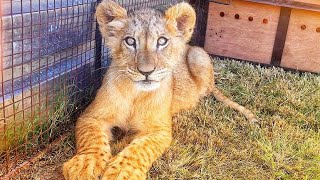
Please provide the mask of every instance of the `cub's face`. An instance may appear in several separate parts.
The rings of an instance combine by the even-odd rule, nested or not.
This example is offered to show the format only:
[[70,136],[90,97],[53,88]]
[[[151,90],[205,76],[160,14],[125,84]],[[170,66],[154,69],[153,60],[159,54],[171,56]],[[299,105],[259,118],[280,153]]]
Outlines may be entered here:
[[140,10],[128,13],[125,9],[112,1],[104,0],[97,8],[96,13],[101,32],[106,41],[106,45],[110,49],[113,60],[111,67],[120,73],[126,76],[132,80],[137,88],[144,91],[150,91],[158,88],[163,80],[171,74],[172,70],[179,60],[181,60],[185,50],[185,46],[191,37],[195,22],[195,13],[192,7],[186,3],[180,3],[170,8],[164,13],[151,9]]
[[175,39],[166,28],[166,21],[161,13],[149,9],[147,10],[140,10],[128,15],[127,24],[121,39],[119,50],[123,55],[119,60],[126,64],[126,73],[129,78],[134,81],[137,87],[142,90],[153,90],[159,87],[162,80],[170,74],[172,68],[176,62],[173,50],[179,42],[175,42]]

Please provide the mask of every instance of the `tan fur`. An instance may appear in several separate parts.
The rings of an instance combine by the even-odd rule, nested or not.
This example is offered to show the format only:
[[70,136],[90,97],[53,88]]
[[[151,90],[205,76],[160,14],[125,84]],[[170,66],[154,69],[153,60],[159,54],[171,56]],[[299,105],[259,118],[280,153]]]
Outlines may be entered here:
[[[187,109],[195,106],[201,98],[212,92],[220,100],[243,113],[252,121],[255,117],[250,111],[226,98],[214,86],[213,67],[209,56],[202,48],[188,46],[187,43],[191,37],[195,23],[195,12],[189,4],[181,3],[170,8],[163,14],[157,11],[149,9],[129,13],[113,1],[105,0],[97,8],[96,14],[102,34],[111,53],[113,60],[103,80],[103,85],[98,92],[96,98],[77,121],[76,130],[77,154],[63,165],[63,171],[65,179],[96,179],[100,177],[104,179],[145,179],[147,172],[153,163],[169,146],[172,138],[171,121],[173,115],[183,109]],[[135,132],[129,145],[116,155],[112,156],[109,144],[113,137],[111,131],[112,127],[118,127],[126,131]],[[169,40],[165,47],[159,45],[158,41],[162,35]],[[134,38],[136,42],[135,47],[127,44],[126,37]],[[147,71],[152,72],[147,76],[142,74]],[[146,78],[153,81],[145,82]],[[129,43],[133,42],[132,38]]]

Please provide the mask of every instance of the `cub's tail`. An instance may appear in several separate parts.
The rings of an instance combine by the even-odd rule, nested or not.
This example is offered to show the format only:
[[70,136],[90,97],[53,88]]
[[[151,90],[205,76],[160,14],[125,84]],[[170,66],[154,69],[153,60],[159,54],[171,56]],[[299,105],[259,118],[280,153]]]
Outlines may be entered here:
[[224,95],[222,93],[219,89],[216,88],[216,86],[213,86],[213,91],[212,91],[215,98],[221,102],[222,102],[231,108],[232,108],[238,111],[244,115],[251,123],[255,123],[259,121],[258,120],[254,114],[248,109],[244,107],[233,101]]

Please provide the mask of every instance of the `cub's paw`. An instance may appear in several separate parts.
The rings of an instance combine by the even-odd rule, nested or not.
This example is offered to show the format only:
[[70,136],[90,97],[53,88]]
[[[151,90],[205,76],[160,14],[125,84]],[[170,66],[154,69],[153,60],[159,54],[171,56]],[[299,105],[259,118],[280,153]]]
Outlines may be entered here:
[[80,154],[76,155],[71,159],[65,163],[64,164],[62,169],[63,171],[64,178],[67,180],[97,180],[103,173],[107,165],[109,159],[108,155],[96,153],[92,153],[88,154]]
[[115,157],[109,163],[107,168],[102,176],[101,180],[121,180],[125,179],[136,180],[142,180],[146,179],[146,175],[143,171],[144,167],[138,167],[135,163],[128,160],[129,159],[124,159],[119,157]]

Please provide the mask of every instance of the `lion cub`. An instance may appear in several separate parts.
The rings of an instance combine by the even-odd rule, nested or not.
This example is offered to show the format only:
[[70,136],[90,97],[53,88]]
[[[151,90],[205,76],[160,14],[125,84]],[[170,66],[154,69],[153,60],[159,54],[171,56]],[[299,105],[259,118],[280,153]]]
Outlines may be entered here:
[[[196,16],[194,9],[187,3],[180,3],[168,9],[163,13],[152,9],[146,9],[132,12],[128,12],[114,1],[105,0],[98,5],[96,14],[102,35],[106,41],[106,45],[111,51],[112,62],[103,80],[103,85],[98,92],[95,99],[78,120],[76,126],[76,144],[77,152],[75,156],[63,165],[63,174],[66,179],[95,179],[99,178],[112,180],[117,179],[145,179],[147,172],[153,163],[170,145],[172,138],[171,120],[173,115],[181,110],[195,106],[201,98],[212,92],[217,99],[240,111],[251,121],[255,120],[255,116],[248,110],[225,97],[215,88],[213,66],[207,53],[201,48],[187,45],[192,35],[195,26]],[[111,128],[118,127],[125,130],[136,132],[130,144],[116,155],[112,156],[109,142],[112,138]]]

